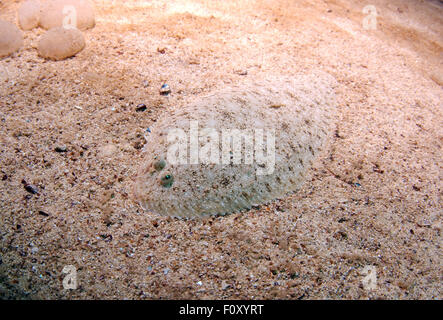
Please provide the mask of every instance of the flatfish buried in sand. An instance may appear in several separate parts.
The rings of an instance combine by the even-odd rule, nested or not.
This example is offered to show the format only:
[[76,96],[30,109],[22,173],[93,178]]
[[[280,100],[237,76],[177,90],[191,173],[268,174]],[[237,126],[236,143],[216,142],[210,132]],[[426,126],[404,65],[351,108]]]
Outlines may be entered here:
[[145,159],[139,170],[134,186],[134,196],[144,209],[163,215],[188,218],[235,213],[274,200],[298,189],[306,178],[307,170],[326,142],[331,129],[333,114],[335,110],[334,87],[336,83],[332,76],[322,73],[287,77],[276,77],[266,76],[264,80],[247,81],[200,98],[186,106],[169,111],[151,128],[145,148]]

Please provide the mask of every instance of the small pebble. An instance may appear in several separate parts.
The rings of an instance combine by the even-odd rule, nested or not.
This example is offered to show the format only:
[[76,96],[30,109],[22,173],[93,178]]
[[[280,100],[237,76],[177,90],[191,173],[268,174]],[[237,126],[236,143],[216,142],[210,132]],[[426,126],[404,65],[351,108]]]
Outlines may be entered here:
[[168,84],[163,84],[160,89],[160,94],[163,95],[167,95],[171,93],[171,92],[170,88]]
[[222,281],[222,282],[221,286],[222,290],[226,290],[229,286],[229,285],[226,281]]
[[49,214],[41,210],[37,213],[40,215],[47,217],[49,216]]
[[25,184],[24,187],[26,191],[32,194],[38,194],[38,191],[36,187],[34,186],[29,184]]
[[149,87],[149,83],[150,84],[148,80],[144,80],[143,83],[142,82],[144,88],[145,88]]
[[238,75],[243,75],[243,76],[248,74],[248,71],[246,70],[237,70],[234,72]]
[[431,227],[431,223],[427,220],[422,220],[416,224],[420,227]]
[[108,242],[112,241],[113,238],[112,235],[108,234],[103,234],[99,236],[106,242]]
[[67,152],[67,150],[66,146],[57,146],[55,149],[56,152],[60,153]]
[[202,286],[203,282],[202,284],[202,281],[198,281],[196,284],[199,286]]
[[142,149],[143,148],[146,141],[145,139],[141,140],[143,139],[139,139],[137,140],[133,143],[133,147],[138,150]]
[[137,105],[136,110],[136,112],[141,112],[146,111],[147,108],[145,104],[142,103],[142,104]]
[[30,193],[34,194],[38,194],[38,191],[36,187],[31,184],[28,183],[24,180],[26,179],[22,179],[23,188]]

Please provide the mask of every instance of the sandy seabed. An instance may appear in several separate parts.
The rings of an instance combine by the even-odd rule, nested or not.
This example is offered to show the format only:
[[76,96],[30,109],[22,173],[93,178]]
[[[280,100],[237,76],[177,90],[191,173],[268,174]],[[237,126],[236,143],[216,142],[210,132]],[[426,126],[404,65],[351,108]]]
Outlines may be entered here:
[[[0,297],[4,299],[414,299],[443,299],[443,280],[441,239],[443,176],[443,69],[443,6],[440,1],[399,0],[225,1],[150,1],[96,0],[96,27],[85,32],[86,48],[73,58],[57,62],[40,59],[35,48],[43,30],[26,31],[23,49],[9,57],[0,59]],[[131,198],[131,187],[143,156],[144,132],[171,108],[179,108],[200,95],[264,73],[292,75],[322,69],[338,79],[336,125],[329,148],[310,170],[311,177],[297,193],[244,213],[192,221],[162,217],[142,210]],[[0,1],[0,18],[15,23],[19,1]],[[63,267],[73,265],[77,271],[77,290],[63,289]],[[365,5],[374,5],[378,13],[375,31],[363,28]],[[368,266],[376,272],[377,285],[368,288],[363,280]],[[158,90],[166,81],[173,93],[162,97]],[[34,185],[39,194],[27,193],[22,182]],[[136,113],[136,105],[145,103],[148,110]],[[66,147],[66,152],[55,152],[56,147]]]

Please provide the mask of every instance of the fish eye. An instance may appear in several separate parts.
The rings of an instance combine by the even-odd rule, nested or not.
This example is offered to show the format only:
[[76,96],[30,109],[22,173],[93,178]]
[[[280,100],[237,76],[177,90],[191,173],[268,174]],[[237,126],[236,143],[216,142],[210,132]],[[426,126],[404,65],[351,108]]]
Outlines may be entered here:
[[174,181],[174,179],[172,175],[170,174],[165,174],[161,179],[161,183],[163,187],[168,188],[170,188],[172,185]]
[[164,167],[165,169],[166,164],[166,161],[162,159],[154,163],[154,167],[156,171],[161,171]]

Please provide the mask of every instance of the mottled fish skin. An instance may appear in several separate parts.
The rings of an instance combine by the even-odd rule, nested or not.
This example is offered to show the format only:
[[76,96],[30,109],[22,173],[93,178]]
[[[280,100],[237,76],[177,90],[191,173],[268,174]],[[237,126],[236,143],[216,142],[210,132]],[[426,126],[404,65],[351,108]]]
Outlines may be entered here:
[[[307,172],[312,163],[325,144],[332,130],[335,101],[334,89],[336,82],[333,77],[322,72],[318,72],[311,74],[288,77],[278,76],[267,76],[262,80],[250,80],[197,99],[194,102],[166,113],[152,128],[145,146],[145,159],[140,168],[135,182],[133,191],[135,198],[145,210],[167,216],[188,218],[227,214],[249,209],[253,206],[263,204],[297,190],[306,178]],[[220,134],[222,129],[254,130],[260,128],[265,132],[275,131],[275,165],[272,174],[256,175],[259,165],[256,160],[251,164],[207,164],[171,164],[167,158],[168,143],[167,138],[170,129],[181,128],[189,136],[189,122],[197,120],[199,129],[207,127],[215,128]],[[222,147],[220,143],[220,155]]]

